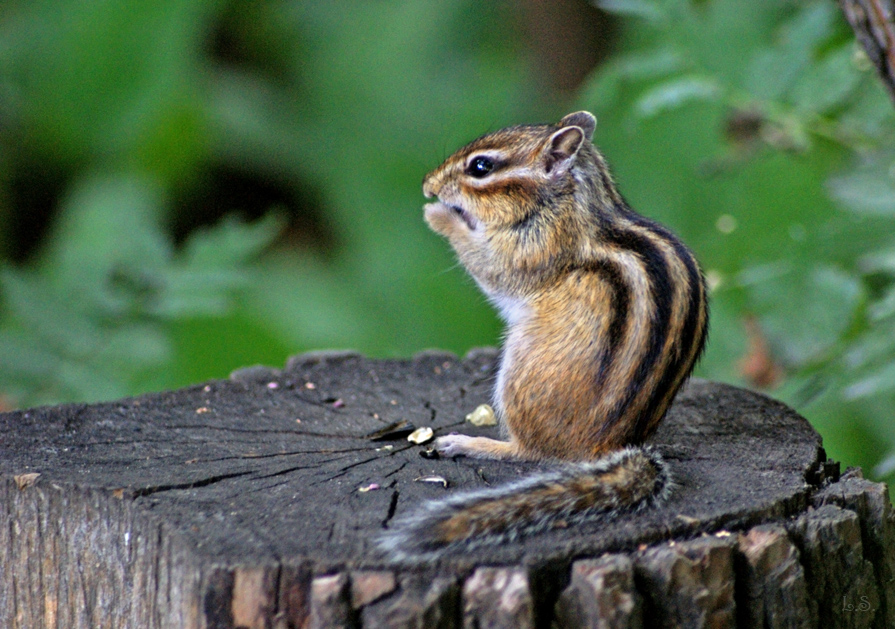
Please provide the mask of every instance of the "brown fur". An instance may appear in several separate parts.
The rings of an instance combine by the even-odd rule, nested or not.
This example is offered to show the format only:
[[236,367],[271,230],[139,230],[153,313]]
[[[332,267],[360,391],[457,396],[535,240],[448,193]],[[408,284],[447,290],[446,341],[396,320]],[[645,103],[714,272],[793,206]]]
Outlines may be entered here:
[[695,259],[678,239],[662,227],[632,212],[617,191],[602,156],[590,142],[596,121],[590,113],[580,112],[565,117],[559,124],[512,127],[487,135],[459,150],[423,180],[424,193],[439,200],[425,207],[425,218],[433,230],[447,237],[465,267],[501,312],[508,324],[495,393],[495,408],[508,440],[447,434],[435,442],[444,455],[576,462],[552,472],[536,473],[516,483],[434,501],[395,522],[379,543],[392,560],[434,558],[451,549],[468,549],[653,504],[671,491],[670,473],[658,452],[641,445],[657,428],[678,389],[687,378],[703,346],[707,325],[706,290]]
[[[451,454],[505,458],[587,460],[630,444],[641,443],[654,432],[702,349],[707,321],[705,288],[692,255],[669,232],[634,214],[619,195],[601,155],[589,141],[594,122],[589,113],[581,112],[568,116],[557,125],[514,126],[480,138],[455,153],[424,179],[423,192],[442,201],[426,207],[426,219],[434,230],[448,238],[465,267],[503,311],[509,321],[496,398],[496,408],[509,436],[509,443],[492,443],[485,439],[441,438],[438,445]],[[608,355],[615,294],[626,293],[628,311],[612,356]],[[490,157],[497,167],[483,178],[466,172],[468,163],[477,156]],[[666,330],[656,330],[655,312],[667,302]],[[594,265],[608,265],[616,269],[610,274],[593,272]],[[472,216],[474,230],[457,210]],[[647,268],[650,255],[655,269]]]

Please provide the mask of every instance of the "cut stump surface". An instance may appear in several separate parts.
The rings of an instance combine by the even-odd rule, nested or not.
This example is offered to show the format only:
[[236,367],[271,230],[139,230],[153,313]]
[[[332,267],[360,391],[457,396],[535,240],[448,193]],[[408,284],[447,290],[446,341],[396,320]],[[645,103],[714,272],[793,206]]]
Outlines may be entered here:
[[[617,626],[736,626],[724,623],[789,614],[814,627],[821,612],[832,613],[885,626],[895,611],[895,534],[886,490],[853,474],[837,483],[838,466],[826,461],[819,436],[804,419],[781,404],[751,391],[694,380],[679,396],[652,442],[665,455],[676,484],[667,504],[637,513],[445,557],[432,565],[393,565],[376,549],[375,538],[392,519],[430,499],[518,479],[538,466],[467,459],[431,459],[421,456],[430,446],[407,442],[407,427],[382,432],[398,422],[435,429],[435,436],[453,431],[496,436],[496,428],[476,428],[462,421],[466,414],[489,400],[497,354],[483,349],[460,360],[451,354],[428,352],[409,360],[371,360],[353,353],[319,353],[296,357],[282,370],[255,367],[237,372],[228,380],[108,403],[40,408],[0,415],[0,505],[6,523],[0,527],[0,626],[22,627],[61,626],[119,627],[490,626],[548,626],[554,617],[567,625],[606,613]],[[825,573],[847,569],[856,578],[847,585]],[[829,550],[828,529],[849,540]]]

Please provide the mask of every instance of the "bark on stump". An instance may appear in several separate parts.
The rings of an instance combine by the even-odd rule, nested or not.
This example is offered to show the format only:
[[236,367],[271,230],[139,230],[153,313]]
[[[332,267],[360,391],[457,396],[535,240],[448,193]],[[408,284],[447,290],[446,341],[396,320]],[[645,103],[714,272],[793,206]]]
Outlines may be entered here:
[[496,353],[482,349],[461,360],[450,354],[429,352],[408,360],[370,360],[349,352],[296,356],[283,370],[252,368],[237,372],[228,380],[108,403],[33,409],[0,416],[0,627],[550,627],[895,627],[895,520],[885,485],[866,482],[855,469],[839,477],[838,465],[827,461],[818,436],[801,416],[758,393],[696,380],[680,394],[654,441],[669,462],[677,485],[666,505],[592,525],[572,527],[424,565],[390,565],[372,542],[391,519],[429,499],[515,479],[533,469],[532,465],[420,457],[426,447],[409,443],[401,429],[371,437],[399,420],[445,432],[493,434],[495,429],[463,425],[464,415],[489,399]]

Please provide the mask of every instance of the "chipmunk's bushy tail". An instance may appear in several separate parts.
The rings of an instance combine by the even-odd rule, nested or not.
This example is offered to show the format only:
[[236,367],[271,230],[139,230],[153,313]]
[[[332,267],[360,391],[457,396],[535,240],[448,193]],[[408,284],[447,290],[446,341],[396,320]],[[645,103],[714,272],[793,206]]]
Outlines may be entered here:
[[444,499],[425,503],[415,512],[395,520],[390,529],[379,538],[378,545],[390,560],[398,562],[434,559],[453,550],[468,550],[478,546],[511,541],[519,537],[608,516],[617,512],[635,510],[665,499],[671,487],[671,478],[665,463],[657,451],[648,447],[630,447],[612,453],[595,461],[565,465],[555,470],[532,475],[520,481],[489,489],[464,493]]

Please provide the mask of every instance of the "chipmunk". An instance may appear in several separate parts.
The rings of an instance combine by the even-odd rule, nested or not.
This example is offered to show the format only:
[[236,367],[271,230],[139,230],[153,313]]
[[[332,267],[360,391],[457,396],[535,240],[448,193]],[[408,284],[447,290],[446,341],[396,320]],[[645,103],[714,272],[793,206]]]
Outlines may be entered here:
[[457,151],[423,180],[423,193],[438,200],[425,206],[425,219],[431,228],[448,239],[462,263],[508,324],[494,394],[494,406],[507,441],[453,434],[437,438],[436,449],[447,456],[560,462],[556,470],[537,473],[519,482],[427,503],[417,512],[396,521],[378,542],[392,559],[433,558],[451,550],[471,548],[648,505],[665,498],[671,483],[667,466],[657,451],[642,444],[653,434],[702,351],[706,337],[708,312],[705,281],[693,255],[671,231],[633,212],[617,190],[604,159],[592,143],[596,119],[583,110],[566,116],[557,124],[514,126],[483,136]]

